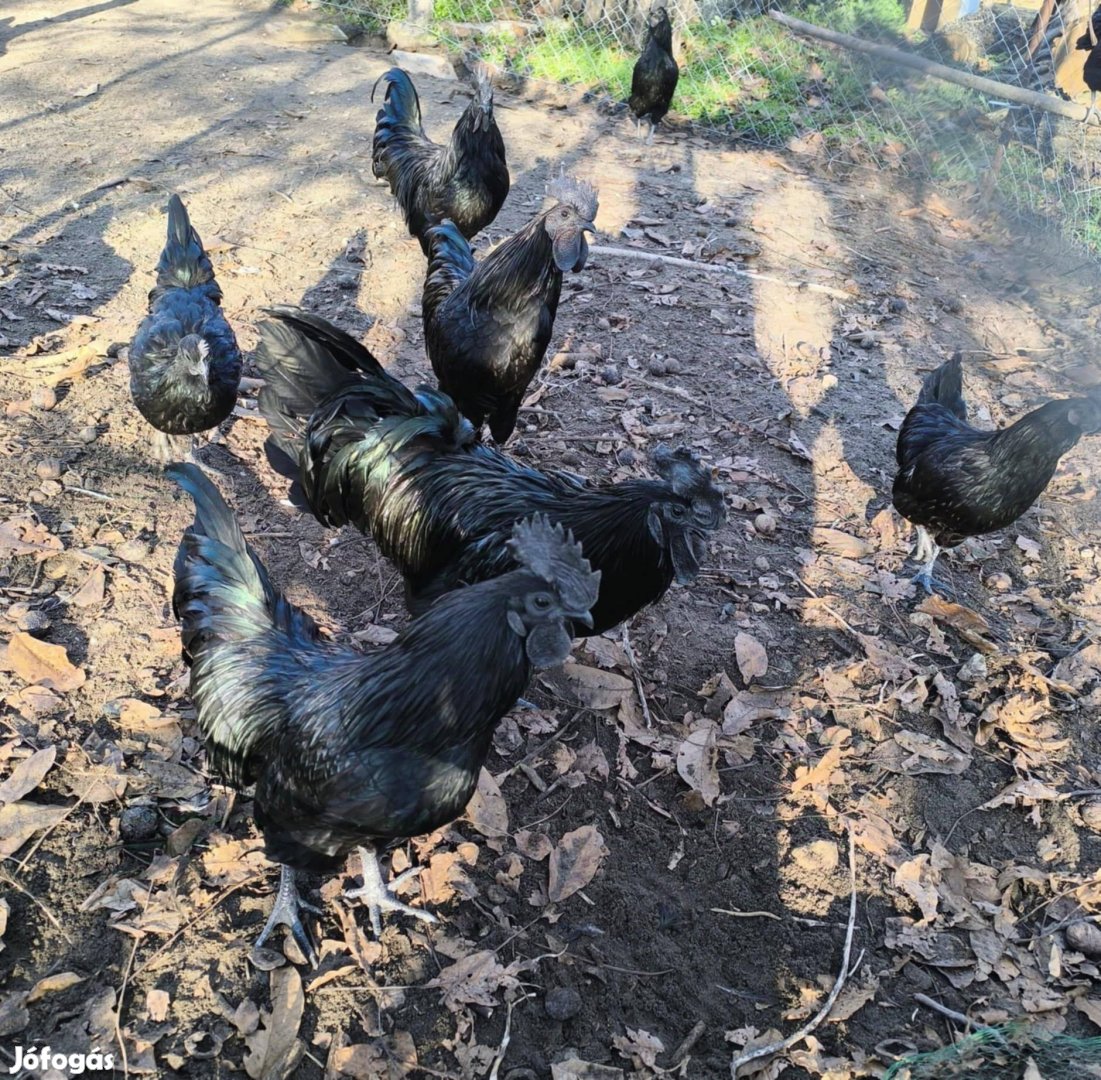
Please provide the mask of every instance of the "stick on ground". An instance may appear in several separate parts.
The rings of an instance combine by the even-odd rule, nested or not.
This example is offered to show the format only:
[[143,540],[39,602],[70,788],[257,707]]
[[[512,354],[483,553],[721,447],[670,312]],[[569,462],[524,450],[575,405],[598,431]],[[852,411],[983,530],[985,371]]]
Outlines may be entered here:
[[591,254],[642,261],[663,263],[713,273],[723,274],[776,284],[798,290],[804,289],[825,294],[839,300],[850,301],[856,298],[849,292],[810,282],[790,281],[759,273],[744,270],[727,265],[712,264],[635,249],[598,245],[594,245],[589,248]]
[[784,1040],[745,1052],[733,1059],[731,1065],[731,1080],[738,1080],[738,1072],[741,1067],[753,1061],[785,1052],[815,1030],[827,1018],[849,975],[851,954],[856,918],[857,896],[856,879],[855,847],[851,827],[848,833],[848,848],[850,883],[850,906],[842,962],[833,987],[821,1009],[808,1023]]

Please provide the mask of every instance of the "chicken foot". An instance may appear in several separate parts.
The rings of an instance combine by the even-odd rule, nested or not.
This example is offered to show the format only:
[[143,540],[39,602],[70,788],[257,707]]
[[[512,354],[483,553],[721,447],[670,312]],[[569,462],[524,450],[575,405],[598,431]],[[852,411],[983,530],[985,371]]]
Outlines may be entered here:
[[1084,124],[1089,125],[1091,118],[1096,116],[1101,122],[1101,114],[1098,113],[1096,106],[1097,91],[1091,91],[1091,98],[1089,107],[1083,121]]
[[152,443],[152,457],[159,463],[165,465],[175,462],[186,462],[195,465],[212,478],[222,478],[222,473],[198,459],[196,452],[196,440],[194,436],[180,435],[170,435],[154,428]]
[[404,904],[395,896],[393,890],[410,878],[420,874],[422,867],[413,867],[398,875],[388,887],[384,881],[374,849],[361,845],[357,850],[361,861],[361,874],[364,884],[359,888],[346,891],[344,895],[346,899],[363,899],[368,910],[375,938],[382,936],[382,911],[396,911],[432,923],[438,922],[436,916],[427,911]]
[[928,595],[933,595],[935,585],[941,590],[947,592],[951,591],[944,583],[934,579],[932,575],[933,567],[941,551],[940,547],[936,544],[928,530],[919,525],[917,529],[917,541],[913,553],[913,559],[923,563],[922,569],[911,579],[913,583],[921,585]]
[[288,927],[295,941],[312,966],[316,966],[318,961],[318,953],[311,936],[301,920],[300,910],[304,909],[318,914],[322,913],[320,909],[302,900],[298,892],[296,878],[296,870],[284,864],[281,867],[280,879],[275,903],[265,926],[255,943],[254,948],[259,948],[279,925],[283,925]]

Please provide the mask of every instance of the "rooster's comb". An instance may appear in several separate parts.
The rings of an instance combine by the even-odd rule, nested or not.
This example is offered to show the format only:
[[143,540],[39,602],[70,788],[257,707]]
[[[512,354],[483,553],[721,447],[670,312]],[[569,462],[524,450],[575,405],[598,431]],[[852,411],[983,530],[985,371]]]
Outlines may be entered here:
[[555,588],[566,607],[576,611],[589,611],[598,598],[600,571],[593,571],[580,546],[561,524],[552,524],[546,515],[535,515],[514,525],[510,546],[516,558],[523,566]]
[[594,221],[598,208],[598,194],[595,187],[562,171],[559,175],[549,181],[546,189],[547,195],[558,202],[571,205],[585,221]]
[[493,93],[492,77],[489,68],[481,62],[473,64],[472,70],[473,82],[476,94],[480,100],[492,103]]

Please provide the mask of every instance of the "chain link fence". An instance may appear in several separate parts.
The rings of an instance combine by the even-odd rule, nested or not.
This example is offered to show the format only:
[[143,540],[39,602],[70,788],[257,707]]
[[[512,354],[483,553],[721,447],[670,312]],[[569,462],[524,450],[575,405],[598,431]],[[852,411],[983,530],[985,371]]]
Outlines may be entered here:
[[[956,195],[997,201],[1013,214],[1043,219],[1079,247],[1101,253],[1101,188],[1095,163],[1098,129],[1031,105],[1022,105],[794,32],[768,16],[769,6],[823,28],[849,34],[1004,84],[1052,95],[1082,93],[1081,69],[1087,53],[1073,49],[1073,39],[1086,30],[1087,0],[1024,0],[998,4],[983,0],[793,0],[664,0],[674,24],[674,50],[682,70],[671,117],[767,146],[795,145],[826,163],[902,170]],[[382,33],[392,23],[432,33],[442,46],[534,81],[580,87],[609,106],[628,97],[632,67],[642,45],[651,0],[433,0],[315,0],[340,20]],[[950,7],[959,13],[953,22],[943,20]]]

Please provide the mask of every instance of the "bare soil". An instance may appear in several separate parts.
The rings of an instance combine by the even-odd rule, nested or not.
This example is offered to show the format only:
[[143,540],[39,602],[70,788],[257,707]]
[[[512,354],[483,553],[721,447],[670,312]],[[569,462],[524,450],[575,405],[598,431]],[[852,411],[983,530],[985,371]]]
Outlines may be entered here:
[[[848,921],[850,837],[856,856],[855,968],[833,1018],[759,1076],[879,1076],[897,1053],[943,1045],[958,1027],[914,1001],[921,992],[986,1024],[1021,1015],[1052,1030],[1097,1034],[1096,955],[1059,923],[1098,911],[1100,840],[1089,794],[1101,786],[1097,446],[1086,441],[1068,456],[1045,497],[1013,528],[943,559],[958,604],[928,604],[908,587],[907,528],[889,509],[896,429],[925,373],[960,348],[976,417],[991,425],[1097,381],[1098,275],[1049,239],[881,172],[823,170],[811,140],[780,154],[711,140],[677,125],[641,150],[625,120],[540,89],[498,96],[514,189],[480,250],[520,227],[539,207],[548,175],[563,165],[600,187],[599,243],[728,265],[749,277],[599,255],[566,283],[549,364],[509,449],[530,462],[615,479],[642,474],[654,445],[687,442],[713,465],[731,503],[700,580],[635,618],[629,632],[652,725],[635,690],[594,691],[594,668],[634,680],[618,634],[575,649],[578,668],[532,688],[543,710],[506,719],[487,767],[501,786],[467,819],[394,855],[430,866],[417,891],[442,919],[436,928],[393,920],[376,944],[331,882],[321,882],[323,961],[317,972],[285,962],[281,944],[250,961],[275,878],[260,856],[247,796],[234,801],[206,775],[170,605],[171,563],[190,509],[148,459],[149,432],[129,402],[124,346],[141,318],[163,236],[166,195],[181,192],[212,255],[242,347],[252,348],[265,304],[302,303],[361,336],[402,379],[428,379],[419,315],[423,257],[370,169],[371,85],[389,64],[383,51],[323,39],[310,16],[243,0],[107,0],[9,3],[0,24],[0,399],[5,405],[0,467],[0,629],[61,647],[87,680],[69,689],[6,652],[0,776],[29,769],[32,751],[57,751],[36,787],[0,790],[0,799],[45,815],[24,835],[10,806],[0,811],[0,1048],[114,1049],[119,1071],[156,1075],[544,1077],[651,1075],[729,1076],[731,1055],[750,1038],[786,1036],[817,1011],[839,970]],[[398,579],[366,539],[295,516],[262,453],[265,428],[245,404],[218,444],[201,450],[276,582],[338,635],[373,642],[404,620]],[[576,830],[605,849],[595,875],[564,901],[548,902],[548,850]],[[461,83],[417,77],[430,135],[443,140],[468,99]],[[1018,780],[1034,784],[980,809]]]

